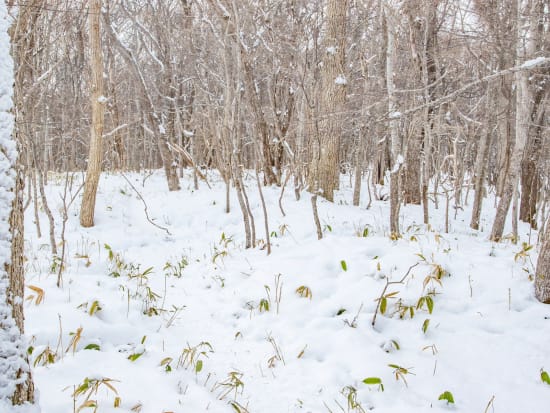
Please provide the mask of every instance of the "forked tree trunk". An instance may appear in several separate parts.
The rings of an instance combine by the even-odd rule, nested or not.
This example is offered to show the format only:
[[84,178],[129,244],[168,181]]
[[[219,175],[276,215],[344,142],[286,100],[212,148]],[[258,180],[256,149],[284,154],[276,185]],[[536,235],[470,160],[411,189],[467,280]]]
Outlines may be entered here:
[[100,21],[100,16],[102,4],[102,0],[91,0],[89,14],[89,30],[91,58],[91,100],[92,118],[90,144],[87,170],[80,214],[80,224],[84,227],[92,227],[94,224],[94,215],[97,189],[101,172],[102,154],[102,139],[104,123],[104,109],[105,99],[103,95],[103,57],[101,44]]
[[[531,95],[529,87],[529,73],[525,70],[519,70],[514,75],[514,81],[516,88],[516,108],[515,131],[515,144],[510,160],[508,172],[502,194],[498,204],[496,214],[491,233],[490,239],[496,242],[500,241],[502,237],[507,214],[519,180],[521,169],[521,165],[529,131],[531,100]],[[520,55],[527,59],[530,57],[533,50],[533,43],[531,39],[526,39],[528,36],[523,36],[522,14],[529,11],[524,9],[522,0],[518,0],[518,30],[517,44],[518,50],[518,65]],[[529,30],[532,34],[533,19],[531,16],[531,22]],[[522,46],[525,40],[526,45]]]
[[179,180],[177,172],[177,164],[169,145],[169,141],[160,117],[156,112],[154,103],[146,83],[135,56],[134,53],[123,44],[111,26],[110,20],[108,15],[103,15],[105,19],[105,31],[119,51],[122,57],[133,73],[135,77],[137,87],[146,103],[147,118],[153,129],[154,137],[158,147],[166,176],[168,187],[170,191],[175,191],[180,190]]

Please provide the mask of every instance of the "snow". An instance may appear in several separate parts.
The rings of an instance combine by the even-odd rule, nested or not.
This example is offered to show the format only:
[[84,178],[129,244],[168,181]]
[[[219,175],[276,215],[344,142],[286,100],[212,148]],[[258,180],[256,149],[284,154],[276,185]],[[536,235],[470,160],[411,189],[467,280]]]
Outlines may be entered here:
[[335,84],[340,85],[345,85],[347,84],[347,80],[344,75],[339,75],[335,80]]
[[[26,334],[32,338],[34,374],[44,412],[73,412],[72,389],[88,379],[112,379],[122,406],[113,410],[115,394],[104,386],[91,398],[99,402],[99,412],[129,412],[138,405],[143,413],[174,412],[233,412],[239,410],[262,413],[343,411],[348,404],[347,396],[356,389],[356,399],[363,409],[384,413],[483,411],[493,396],[495,412],[545,412],[550,387],[540,381],[540,368],[550,369],[547,347],[550,337],[550,308],[535,301],[531,280],[536,251],[517,257],[522,242],[535,243],[537,233],[520,224],[520,245],[486,241],[494,213],[490,196],[484,204],[481,233],[468,228],[470,209],[458,210],[456,220],[451,218],[451,233],[444,234],[444,208],[431,211],[431,228],[423,226],[421,206],[401,207],[402,239],[389,240],[389,202],[375,201],[367,211],[368,195],[365,190],[359,208],[350,206],[352,195],[348,176],[343,178],[333,204],[317,199],[324,238],[318,242],[307,192],[296,202],[292,190],[286,190],[282,200],[286,216],[278,209],[279,187],[263,187],[269,214],[273,252],[269,257],[261,247],[245,250],[241,215],[234,192],[231,197],[232,213],[224,214],[225,185],[219,175],[209,171],[210,189],[193,190],[192,171],[186,170],[180,192],[168,192],[163,174],[127,174],[147,202],[150,218],[171,231],[170,237],[146,221],[141,203],[122,176],[102,174],[97,201],[95,228],[83,229],[78,224],[78,201],[72,205],[67,226],[68,260],[62,289],[57,288],[45,239],[37,239],[34,225],[26,225],[28,268],[27,283],[45,290],[44,303],[26,302]],[[264,238],[261,207],[253,171],[245,183],[256,222],[257,238]],[[58,210],[64,177],[51,174],[47,192],[53,210]],[[386,314],[378,314],[373,328],[372,321],[387,280],[397,281],[417,262],[403,284],[389,285]],[[38,355],[48,347],[56,354],[55,363],[45,363]],[[398,305],[414,307],[414,317],[399,318]],[[362,382],[366,377],[380,377],[385,391]],[[418,299],[429,295],[434,301],[431,315],[426,304],[417,309]],[[437,400],[445,390],[454,394],[455,406]],[[82,328],[75,352],[67,349],[78,328]],[[392,363],[408,370],[397,381]],[[93,302],[97,300],[102,309],[89,314]],[[28,220],[32,221],[32,208],[27,208]],[[85,399],[77,396],[77,408]],[[97,349],[84,349],[94,343]]]
[[[11,111],[12,105],[13,63],[9,53],[10,49],[10,41],[7,33],[9,22],[5,3],[0,1],[0,412],[36,412],[36,407],[30,406],[12,407],[10,401],[18,384],[25,380],[28,367],[25,361],[26,345],[12,315],[12,307],[7,303],[8,297],[9,278],[5,267],[11,259],[11,243],[9,218],[12,207],[15,178],[14,166],[17,159],[17,148],[12,136],[14,121]],[[19,371],[23,372],[20,378]]]
[[337,52],[337,48],[334,46],[330,46],[326,48],[326,52],[331,55],[335,55]]
[[392,119],[397,119],[401,117],[402,116],[401,112],[397,111],[393,112],[392,111],[389,115],[389,118]]
[[394,166],[391,172],[392,174],[398,171],[404,163],[405,161],[404,157],[402,154],[398,154],[396,158],[396,161]]
[[523,68],[530,68],[538,66],[546,62],[550,62],[550,57],[547,57],[541,56],[527,61],[523,63],[520,67]]

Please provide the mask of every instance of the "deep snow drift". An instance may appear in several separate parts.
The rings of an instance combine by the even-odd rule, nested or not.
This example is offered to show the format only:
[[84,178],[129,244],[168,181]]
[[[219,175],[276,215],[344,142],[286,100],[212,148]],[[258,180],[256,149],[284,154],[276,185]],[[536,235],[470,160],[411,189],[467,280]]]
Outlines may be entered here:
[[[544,411],[550,399],[550,386],[541,381],[541,367],[550,370],[550,308],[535,301],[531,279],[537,252],[521,244],[535,244],[537,234],[520,225],[520,242],[494,244],[486,240],[494,212],[493,199],[485,199],[482,233],[468,229],[470,209],[452,211],[450,233],[444,233],[444,202],[433,212],[430,230],[422,224],[420,207],[407,206],[401,210],[403,238],[392,242],[387,235],[389,203],[376,200],[367,211],[368,195],[364,193],[360,208],[350,206],[352,194],[347,177],[334,203],[318,202],[325,239],[317,241],[308,193],[298,202],[288,187],[283,199],[284,217],[277,204],[281,188],[265,188],[273,252],[269,257],[261,247],[244,251],[242,216],[234,196],[230,215],[224,213],[225,186],[214,173],[209,174],[213,190],[204,186],[193,192],[191,177],[184,178],[181,192],[168,193],[163,176],[157,171],[151,176],[132,174],[127,176],[147,201],[149,217],[171,234],[148,223],[141,201],[122,176],[104,174],[101,179],[94,228],[84,229],[78,225],[79,198],[71,205],[66,232],[67,259],[62,288],[55,287],[59,261],[50,257],[46,216],[40,211],[43,238],[37,239],[31,204],[27,211],[27,276],[26,333],[33,347],[31,359],[44,413],[62,413],[97,403],[99,412],[250,412],[254,413],[319,412],[489,412],[512,413]],[[57,221],[56,236],[60,236],[64,176],[55,176],[46,190]],[[254,178],[246,180],[255,219],[257,238],[265,240],[262,211]],[[453,395],[454,403],[437,399],[446,391]]]

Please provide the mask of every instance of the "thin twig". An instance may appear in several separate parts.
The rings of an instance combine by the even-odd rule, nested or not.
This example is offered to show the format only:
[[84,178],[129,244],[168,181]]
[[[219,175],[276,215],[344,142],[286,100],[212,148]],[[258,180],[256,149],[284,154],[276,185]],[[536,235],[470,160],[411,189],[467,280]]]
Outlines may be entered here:
[[376,321],[377,315],[378,314],[381,302],[389,286],[395,284],[403,284],[405,280],[409,275],[412,269],[418,265],[420,264],[418,262],[409,267],[409,268],[404,276],[398,281],[392,281],[386,280],[386,284],[378,300],[377,299],[377,304],[376,309],[371,323],[373,327],[374,326]]
[[140,193],[131,182],[125,175],[125,174],[121,173],[122,176],[127,182],[137,195],[142,202],[144,206],[144,212],[146,216],[146,219],[154,226],[164,231],[169,235],[172,235],[168,229],[155,223],[155,222],[150,219],[148,212],[148,207],[143,197]]
[[[495,397],[494,394],[489,401],[484,411],[484,413],[487,413],[488,412],[490,407],[492,407]],[[493,409],[494,411],[494,408]]]

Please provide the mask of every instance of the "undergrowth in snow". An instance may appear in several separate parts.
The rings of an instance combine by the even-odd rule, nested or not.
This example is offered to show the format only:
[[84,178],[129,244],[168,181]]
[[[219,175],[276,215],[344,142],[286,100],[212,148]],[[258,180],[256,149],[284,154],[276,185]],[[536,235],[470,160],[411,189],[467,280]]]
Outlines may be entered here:
[[[37,239],[30,207],[27,212],[27,273],[26,332],[32,344],[32,361],[43,412],[68,413],[81,406],[98,404],[100,412],[240,412],[263,413],[304,412],[485,412],[507,413],[544,411],[550,399],[550,386],[541,380],[541,369],[549,369],[550,307],[535,302],[532,281],[536,234],[522,225],[519,244],[487,242],[493,211],[492,199],[486,200],[481,233],[468,229],[470,209],[452,211],[450,233],[444,233],[444,208],[432,209],[432,226],[423,226],[421,208],[409,205],[401,210],[402,239],[389,240],[387,202],[375,200],[367,211],[368,195],[364,193],[360,208],[351,206],[352,191],[346,178],[334,204],[319,200],[319,213],[325,236],[318,242],[307,192],[297,202],[289,190],[283,198],[285,217],[278,207],[279,188],[265,188],[273,253],[266,256],[261,207],[253,176],[246,181],[260,246],[245,251],[241,214],[233,197],[231,214],[224,214],[225,186],[216,174],[210,173],[211,187],[193,191],[191,176],[184,178],[181,192],[168,192],[161,172],[150,175],[128,175],[147,203],[150,218],[172,235],[147,222],[141,200],[122,177],[105,173],[100,181],[94,229],[78,227],[78,199],[70,208],[66,234],[68,251],[62,288],[55,287],[59,261],[51,257],[46,237]],[[59,216],[64,177],[51,175],[47,196]]]

